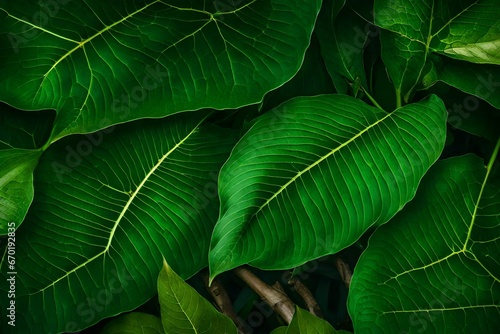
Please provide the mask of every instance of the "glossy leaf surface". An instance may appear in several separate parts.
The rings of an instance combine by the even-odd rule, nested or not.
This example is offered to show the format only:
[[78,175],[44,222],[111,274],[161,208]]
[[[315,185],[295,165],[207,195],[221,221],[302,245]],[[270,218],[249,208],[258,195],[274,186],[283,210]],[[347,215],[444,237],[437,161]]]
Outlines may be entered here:
[[500,176],[492,170],[493,164],[485,168],[483,161],[475,155],[470,154],[437,162],[423,179],[417,195],[393,220],[378,229],[371,238],[367,249],[360,258],[354,273],[348,303],[355,330],[361,332],[368,331],[390,333],[449,333],[468,332],[495,333],[500,325],[500,266],[498,262],[500,246]]
[[163,266],[158,279],[158,289],[162,321],[164,329],[166,334],[192,334],[196,333],[217,334],[237,334],[237,329],[233,322],[227,317],[216,310],[212,304],[205,299],[172,270],[168,263],[164,261]]
[[234,108],[260,101],[266,92],[283,84],[299,70],[322,1],[293,0],[239,1],[238,5],[220,6],[220,2],[205,1],[115,0],[112,7],[100,0],[84,1],[54,1],[36,5],[30,0],[2,2],[0,9],[0,70],[2,74],[0,85],[0,99],[18,108],[34,110],[55,109],[58,114],[55,125],[54,140],[67,134],[92,132],[113,124],[146,117],[161,117],[178,112],[203,108]]
[[293,99],[260,118],[237,144],[221,171],[219,181],[219,193],[221,200],[221,213],[212,237],[210,256],[211,277],[245,263],[264,269],[278,269],[294,267],[316,258],[337,252],[355,242],[370,226],[385,223],[413,197],[420,180],[429,167],[435,162],[444,146],[446,115],[443,103],[434,95],[424,101],[401,108],[388,114],[351,97],[339,95],[325,95]]
[[[27,332],[37,324],[43,324],[39,332],[73,331],[87,327],[103,318],[136,308],[154,295],[162,257],[166,257],[183,278],[187,278],[206,266],[210,236],[217,217],[217,174],[235,141],[234,133],[209,124],[201,125],[204,116],[200,113],[196,116],[178,115],[161,120],[145,120],[118,126],[85,136],[71,136],[55,143],[44,153],[35,173],[35,194],[33,203],[24,222],[16,233],[16,300],[18,308],[15,331]],[[5,255],[1,267],[2,279],[1,292],[7,294]],[[1,321],[5,325],[5,316]]]

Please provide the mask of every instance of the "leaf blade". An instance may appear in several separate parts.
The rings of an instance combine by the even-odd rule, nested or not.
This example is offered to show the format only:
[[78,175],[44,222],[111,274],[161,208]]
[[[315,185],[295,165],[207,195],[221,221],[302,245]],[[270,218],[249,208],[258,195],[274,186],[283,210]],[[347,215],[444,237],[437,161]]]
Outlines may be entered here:
[[[76,136],[65,139],[48,148],[38,166],[35,176],[35,199],[24,223],[16,233],[17,286],[16,297],[19,307],[29,311],[18,315],[15,329],[28,331],[36,323],[43,323],[43,331],[75,331],[89,326],[105,317],[133,309],[155,294],[155,282],[160,269],[155,259],[168,258],[182,276],[189,277],[205,266],[210,235],[217,216],[217,173],[235,140],[235,134],[228,130],[224,131],[210,124],[200,125],[206,116],[199,112],[197,115],[178,115],[161,120],[147,120],[130,123],[88,136]],[[1,328],[7,330],[7,326],[2,318]],[[2,291],[6,293],[7,287],[2,283]]]
[[[264,269],[284,269],[300,265],[312,259],[336,252],[354,243],[369,226],[384,223],[413,197],[420,179],[431,164],[436,160],[444,145],[446,114],[442,103],[436,96],[418,104],[399,109],[390,115],[350,97],[325,95],[311,98],[296,98],[282,105],[273,112],[263,116],[237,144],[221,171],[220,181],[221,213],[212,237],[209,259],[211,278],[224,271],[246,263]],[[397,194],[391,194],[391,187],[397,187]],[[363,206],[360,211],[353,203]],[[330,207],[324,203],[336,203]],[[425,118],[416,118],[417,113]],[[413,153],[413,159],[407,159]],[[256,163],[260,169],[254,169]]]
[[4,235],[11,231],[9,228],[17,228],[23,221],[32,202],[34,193],[33,180],[33,172],[36,167],[42,152],[38,150],[12,149],[0,150],[0,235]]
[[238,330],[232,321],[227,317],[218,311],[205,299],[195,290],[181,279],[172,269],[165,260],[158,279],[158,288],[161,310],[163,327],[166,333],[178,334],[189,333],[211,333],[215,334],[222,333],[232,333],[236,334]]
[[[423,331],[437,333],[444,331],[470,331],[494,332],[498,326],[500,284],[499,286],[500,269],[493,259],[498,253],[498,174],[488,182],[488,173],[482,161],[476,156],[471,154],[438,162],[425,177],[415,199],[389,223],[379,228],[373,235],[365,252],[360,259],[354,273],[348,305],[356,330],[379,328],[390,328],[394,332],[405,330],[412,332]],[[371,286],[377,285],[377,290],[369,290]],[[399,327],[384,327],[389,323]],[[397,306],[392,300],[398,300]]]
[[103,3],[97,0],[84,3],[58,4],[50,12],[50,16],[31,5],[28,1],[8,2],[0,7],[2,36],[0,65],[5,78],[0,84],[0,99],[22,109],[55,109],[58,114],[52,141],[72,133],[89,133],[111,125],[146,117],[161,117],[178,112],[206,108],[234,108],[259,102],[266,92],[283,84],[297,72],[303,59],[320,5],[320,0],[310,1],[300,0],[246,1],[230,11],[223,12],[199,2],[127,0],[116,2],[112,11]]

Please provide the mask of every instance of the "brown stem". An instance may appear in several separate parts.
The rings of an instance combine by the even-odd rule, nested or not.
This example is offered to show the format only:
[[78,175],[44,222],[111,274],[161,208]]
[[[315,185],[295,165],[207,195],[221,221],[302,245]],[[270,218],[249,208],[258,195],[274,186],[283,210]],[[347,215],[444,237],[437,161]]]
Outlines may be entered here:
[[250,271],[242,267],[239,267],[233,270],[237,276],[238,276],[267,303],[287,324],[290,324],[295,311],[295,306],[291,299],[285,294],[283,289],[277,281],[274,286],[269,286],[261,280]]
[[237,327],[240,334],[248,334],[250,333],[247,329],[243,321],[238,316],[234,310],[231,301],[227,292],[221,283],[218,278],[215,278],[210,286],[208,285],[209,281],[209,275],[205,272],[203,274],[203,278],[206,287],[209,292],[212,296],[217,306],[221,312],[230,318],[234,322]]
[[335,260],[335,264],[339,272],[341,277],[347,288],[351,287],[350,286],[351,281],[352,277],[352,272],[348,264],[343,261],[340,257],[336,257]]
[[304,301],[310,313],[311,313],[320,318],[324,318],[323,314],[313,295],[309,289],[296,277],[292,277],[288,280],[288,284],[291,285]]

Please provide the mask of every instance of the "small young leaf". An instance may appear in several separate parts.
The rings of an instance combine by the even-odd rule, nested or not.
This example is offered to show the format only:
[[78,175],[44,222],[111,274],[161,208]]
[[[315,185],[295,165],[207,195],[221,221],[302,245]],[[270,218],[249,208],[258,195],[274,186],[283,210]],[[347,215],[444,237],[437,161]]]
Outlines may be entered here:
[[172,269],[165,260],[158,279],[158,292],[161,309],[161,317],[164,330],[166,334],[193,334],[197,333],[214,334],[223,334],[237,333],[237,329],[233,322],[227,317],[215,309],[213,305],[201,296],[197,291],[182,280]]

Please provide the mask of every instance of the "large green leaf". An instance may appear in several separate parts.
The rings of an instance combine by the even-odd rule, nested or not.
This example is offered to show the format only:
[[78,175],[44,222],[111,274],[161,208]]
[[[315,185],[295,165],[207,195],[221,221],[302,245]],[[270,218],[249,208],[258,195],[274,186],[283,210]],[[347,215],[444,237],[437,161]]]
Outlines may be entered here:
[[432,24],[433,26],[433,36],[437,37],[437,41],[431,45],[435,51],[453,58],[481,64],[493,64],[500,65],[500,8],[497,0],[446,0],[444,1],[435,1]]
[[163,327],[166,334],[195,334],[199,333],[214,334],[236,334],[238,331],[234,323],[227,317],[215,309],[213,305],[201,296],[197,291],[182,280],[172,269],[165,260],[162,269],[158,278],[158,293],[161,310],[161,315]]
[[211,277],[245,263],[264,269],[279,269],[295,267],[309,260],[337,252],[353,243],[372,225],[385,223],[413,197],[420,180],[442,151],[445,139],[446,112],[442,101],[434,95],[424,101],[401,108],[389,114],[349,96],[335,95],[295,98],[261,117],[236,145],[221,171],[219,179],[219,195],[221,199],[220,217],[213,233],[209,258]]
[[0,84],[0,100],[22,109],[54,109],[58,112],[54,140],[67,134],[92,132],[110,125],[144,117],[159,117],[178,112],[209,107],[218,108],[234,108],[260,101],[266,92],[281,85],[292,77],[299,69],[321,4],[321,0],[253,0],[239,1],[237,6],[230,5],[222,7],[218,1],[144,0],[121,0],[110,3],[99,0],[46,2],[39,5],[34,0],[4,1],[0,8],[0,70],[2,77]]
[[9,226],[17,228],[23,220],[33,199],[34,190],[33,187],[33,172],[37,164],[42,152],[38,150],[11,149],[7,150],[0,150],[0,235],[7,234]]
[[377,229],[369,241],[369,245],[356,266],[349,295],[349,308],[356,332],[393,333],[497,333],[500,325],[500,211],[500,173],[493,174],[492,164],[485,168],[483,161],[475,155],[470,154],[465,156],[452,158],[436,163],[422,181],[416,196],[393,220]]
[[137,312],[133,312],[119,317],[114,319],[107,324],[99,334],[162,334],[164,333],[162,324],[161,319],[155,316],[148,314]]
[[436,52],[454,58],[476,63],[483,63],[500,64],[500,12],[496,0],[462,0],[458,1],[446,0],[441,1],[425,0],[375,0],[374,10],[376,24],[386,30],[381,33],[382,51],[382,56],[395,86],[398,96],[403,96],[406,102],[421,77],[429,52]]
[[[217,174],[236,140],[233,132],[210,125],[198,125],[205,113],[183,114],[160,120],[143,120],[129,123],[85,136],[70,136],[52,145],[45,151],[35,172],[35,198],[26,219],[16,233],[16,301],[18,309],[16,320],[16,333],[29,333],[35,328],[44,333],[51,332],[74,331],[90,326],[103,318],[133,309],[151,298],[156,292],[156,283],[163,255],[183,278],[187,278],[207,265],[207,255],[211,233],[217,218]],[[1,265],[1,294],[6,295],[6,269]],[[5,317],[1,317],[1,331],[8,332]]]

